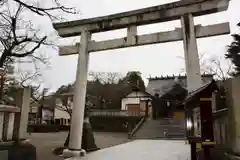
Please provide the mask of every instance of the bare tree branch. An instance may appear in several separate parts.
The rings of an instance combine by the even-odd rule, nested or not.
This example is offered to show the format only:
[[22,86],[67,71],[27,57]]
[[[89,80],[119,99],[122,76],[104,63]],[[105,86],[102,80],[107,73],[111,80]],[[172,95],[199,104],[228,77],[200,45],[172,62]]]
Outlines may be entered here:
[[59,111],[63,111],[69,114],[70,118],[72,114],[72,106],[73,98],[68,96],[64,96],[60,95],[59,98],[61,102],[61,104],[56,104],[56,109],[61,110]]
[[[10,65],[17,63],[14,59],[21,59],[24,57],[31,58],[31,63],[35,66],[35,70],[31,72],[27,72],[23,71],[18,72],[19,75],[18,84],[23,87],[35,85],[33,82],[36,79],[41,76],[40,68],[36,66],[38,61],[44,64],[49,64],[48,58],[41,56],[43,54],[39,54],[43,46],[48,45],[52,45],[54,44],[47,39],[47,35],[43,36],[39,29],[34,28],[34,26],[30,20],[25,20],[25,11],[35,14],[39,16],[48,16],[51,20],[55,18],[61,18],[53,15],[55,11],[61,11],[67,13],[73,14],[77,13],[74,8],[63,6],[58,0],[54,0],[54,4],[43,7],[31,1],[19,0],[0,0],[0,62],[0,66],[7,70]],[[35,102],[38,101],[41,96],[37,95],[32,96]],[[35,87],[34,91],[38,92],[41,82],[39,82],[39,87]],[[40,2],[43,4],[44,5],[42,1]]]
[[14,53],[15,52],[11,53],[11,56],[21,58],[21,57],[25,57],[29,55],[34,53],[36,49],[37,50],[39,48],[46,39],[47,37],[46,36],[42,38],[37,44],[37,45],[27,52],[26,52],[22,54]]
[[38,15],[43,16],[47,15],[48,17],[52,19],[56,19],[57,17],[52,15],[50,12],[58,10],[62,11],[66,13],[72,14],[76,14],[77,12],[74,7],[66,7],[61,4],[58,0],[54,0],[55,4],[55,6],[47,8],[43,8],[32,5],[34,4],[29,4],[24,2],[20,0],[12,0],[14,1],[25,7],[27,9]]
[[56,109],[61,110],[59,111],[63,111],[69,114],[70,118],[72,114],[72,110],[67,106],[61,105],[56,105]]
[[[207,59],[205,58],[204,54],[200,54],[199,58],[200,60],[200,65],[202,74],[203,73],[213,74],[217,79],[221,80],[225,80],[231,76],[233,69],[233,65],[230,63],[228,63],[224,66],[222,57],[212,56],[211,58]],[[230,62],[228,61],[224,59],[224,62]],[[181,59],[182,59],[184,60],[185,59],[181,57]],[[183,71],[181,70],[185,71],[185,69],[180,70]]]
[[[0,6],[2,10],[0,10],[0,35],[1,33],[0,42],[1,57],[0,60],[0,67],[3,67],[5,61],[10,57],[15,57],[20,58],[35,54],[40,47],[44,45],[52,45],[54,44],[47,41],[47,36],[42,36],[44,37],[37,36],[38,31],[31,26],[33,26],[30,21],[25,21],[24,18],[21,18],[24,12],[22,11],[27,10],[40,16],[48,16],[50,19],[57,18],[53,13],[53,11],[61,11],[67,13],[73,14],[77,13],[73,7],[67,7],[61,4],[58,0],[54,0],[53,4],[45,8],[40,6],[40,5],[29,2],[22,0],[14,0],[10,1],[4,0],[0,0]],[[35,55],[31,57],[38,58]]]
[[103,84],[113,84],[118,82],[120,78],[121,80],[122,76],[120,73],[114,72],[89,72],[89,74],[90,78],[94,81],[98,81]]

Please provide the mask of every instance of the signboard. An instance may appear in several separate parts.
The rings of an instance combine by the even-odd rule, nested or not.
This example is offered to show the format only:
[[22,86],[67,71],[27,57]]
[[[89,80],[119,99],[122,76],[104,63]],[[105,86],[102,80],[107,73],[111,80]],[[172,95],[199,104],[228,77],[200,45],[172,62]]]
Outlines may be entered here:
[[201,137],[201,119],[200,114],[200,110],[197,106],[197,108],[194,108],[193,111],[193,119],[194,123],[193,121],[194,125],[194,136],[199,137]]

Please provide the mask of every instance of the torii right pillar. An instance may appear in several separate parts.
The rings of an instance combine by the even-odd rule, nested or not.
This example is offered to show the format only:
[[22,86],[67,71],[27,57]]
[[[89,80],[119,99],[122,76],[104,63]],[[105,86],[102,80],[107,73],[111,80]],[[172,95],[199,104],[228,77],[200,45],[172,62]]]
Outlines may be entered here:
[[[183,37],[184,49],[185,65],[187,77],[187,85],[188,93],[197,89],[201,87],[202,83],[201,77],[200,66],[199,57],[198,53],[197,42],[195,33],[194,20],[193,15],[190,13],[183,15],[181,18],[182,31]],[[191,143],[191,160],[196,160],[196,143]]]
[[195,32],[194,21],[193,16],[190,12],[189,14],[184,15],[181,17],[181,21],[183,37],[184,49],[185,65],[187,76],[187,84],[188,92],[190,92],[199,88],[202,84],[200,69],[199,56],[198,54],[197,43]]

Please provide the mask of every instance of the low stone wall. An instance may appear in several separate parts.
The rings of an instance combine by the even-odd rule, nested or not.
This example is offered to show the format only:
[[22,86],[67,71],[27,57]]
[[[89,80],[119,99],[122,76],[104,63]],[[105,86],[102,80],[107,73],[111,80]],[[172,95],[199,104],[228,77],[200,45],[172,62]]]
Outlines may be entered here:
[[28,133],[48,133],[61,131],[61,125],[47,124],[29,124],[27,129]]
[[132,130],[141,119],[143,117],[125,117],[117,116],[109,117],[111,116],[106,117],[102,116],[103,117],[98,116],[96,117],[92,116],[91,118],[90,116],[90,122],[93,130],[95,131],[112,132],[128,132],[132,131]]
[[37,160],[36,151],[36,147],[33,145],[29,143],[24,141],[19,141],[21,142],[8,142],[0,143],[0,159],[3,160]]

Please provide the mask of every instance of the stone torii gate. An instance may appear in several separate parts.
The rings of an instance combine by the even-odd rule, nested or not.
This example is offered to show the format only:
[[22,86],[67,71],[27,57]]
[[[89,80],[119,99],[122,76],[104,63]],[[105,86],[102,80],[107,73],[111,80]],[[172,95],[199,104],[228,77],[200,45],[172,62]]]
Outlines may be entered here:
[[[227,23],[216,24],[208,26],[194,25],[194,21],[193,17],[214,13],[227,10],[230,0],[184,0],[176,2],[132,11],[95,18],[52,24],[57,31],[60,37],[68,37],[81,35],[81,39],[80,43],[72,46],[60,46],[60,55],[62,56],[74,54],[78,54],[78,61],[75,86],[73,108],[72,123],[70,133],[70,138],[69,149],[64,151],[64,155],[73,157],[83,155],[84,151],[81,149],[83,120],[87,82],[89,53],[92,52],[137,46],[160,43],[178,41],[183,40],[184,44],[185,60],[185,64],[187,75],[187,84],[189,92],[201,86],[201,80],[199,60],[196,38],[201,38],[221,35],[230,33],[229,24]],[[153,34],[137,35],[137,26],[176,20],[181,19],[181,27],[171,31],[154,33]],[[123,28],[127,28],[127,37],[102,41],[91,41],[91,34],[118,29],[122,29]]]

